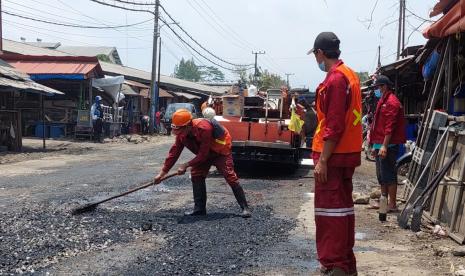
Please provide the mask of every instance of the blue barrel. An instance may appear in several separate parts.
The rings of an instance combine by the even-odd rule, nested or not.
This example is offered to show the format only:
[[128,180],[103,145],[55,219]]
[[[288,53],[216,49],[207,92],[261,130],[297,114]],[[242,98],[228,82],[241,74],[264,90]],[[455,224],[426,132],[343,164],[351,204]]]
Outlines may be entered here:
[[[44,138],[44,126],[42,122],[37,122],[35,126],[35,136],[37,137]],[[45,125],[45,138],[48,138],[50,134],[49,127],[46,123]]]
[[64,135],[64,126],[62,125],[53,125],[51,126],[50,127],[50,137],[52,138],[56,138],[63,137]]

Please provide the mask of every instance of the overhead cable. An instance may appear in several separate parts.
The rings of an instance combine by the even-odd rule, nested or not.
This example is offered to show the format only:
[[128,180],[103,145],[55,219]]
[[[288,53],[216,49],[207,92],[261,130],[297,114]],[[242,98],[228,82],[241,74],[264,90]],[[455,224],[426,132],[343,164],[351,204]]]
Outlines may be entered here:
[[34,18],[27,16],[14,13],[7,11],[2,11],[2,13],[21,18],[33,21],[44,23],[61,26],[77,28],[98,29],[113,29],[130,27],[142,24],[151,21],[151,19],[136,23],[126,25],[112,26],[93,26],[87,25],[71,24],[55,22]]
[[[201,44],[196,40],[183,28],[178,24],[178,28],[185,34],[196,44],[205,51],[212,56],[221,61],[227,64],[237,67],[247,67],[253,65],[251,64],[238,64],[227,61],[216,55],[210,51]],[[163,11],[173,22],[177,22],[166,10],[164,7],[165,6],[160,5],[160,6]],[[171,27],[169,28],[172,30],[173,30]]]

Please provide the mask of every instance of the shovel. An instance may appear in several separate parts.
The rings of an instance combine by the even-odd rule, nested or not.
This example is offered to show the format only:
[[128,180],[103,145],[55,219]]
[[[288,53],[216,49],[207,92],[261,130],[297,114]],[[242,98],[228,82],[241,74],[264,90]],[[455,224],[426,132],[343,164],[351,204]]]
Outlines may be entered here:
[[408,228],[408,222],[411,215],[413,215],[411,227],[412,226],[412,231],[419,230],[421,223],[421,215],[423,210],[423,206],[426,200],[428,200],[443,178],[459,155],[459,152],[456,152],[436,174],[412,204],[408,203],[399,216],[398,219],[399,226],[405,229]]
[[[150,181],[141,186],[132,189],[125,192],[102,200],[94,203],[91,203],[75,209],[70,213],[73,215],[77,215],[95,210],[98,205],[105,202],[124,196],[137,191],[148,187],[154,185],[154,181]],[[160,181],[160,182],[170,178],[179,174],[176,172],[163,177]]]

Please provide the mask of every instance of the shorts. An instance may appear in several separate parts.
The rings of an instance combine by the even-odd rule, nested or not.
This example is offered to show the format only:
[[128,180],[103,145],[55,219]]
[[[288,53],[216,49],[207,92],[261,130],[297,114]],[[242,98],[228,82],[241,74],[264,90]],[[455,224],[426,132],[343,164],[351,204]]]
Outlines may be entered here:
[[397,184],[397,172],[396,165],[397,157],[399,150],[399,144],[388,148],[386,157],[383,159],[378,156],[379,150],[376,150],[376,172],[378,181],[380,185]]

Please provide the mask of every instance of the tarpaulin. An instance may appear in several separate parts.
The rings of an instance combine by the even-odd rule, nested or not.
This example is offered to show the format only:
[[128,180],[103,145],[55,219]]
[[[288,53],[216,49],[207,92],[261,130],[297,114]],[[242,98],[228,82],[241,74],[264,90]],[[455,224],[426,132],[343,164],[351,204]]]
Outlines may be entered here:
[[435,38],[442,38],[447,36],[465,31],[465,0],[460,0],[441,18],[437,21],[433,23],[423,31],[423,36],[428,39]]
[[125,98],[124,94],[122,93],[121,92],[121,87],[124,82],[124,76],[108,77],[107,75],[105,78],[95,79],[92,80],[92,86],[97,88],[101,88],[102,89],[113,98],[114,101],[119,103],[121,100]]

